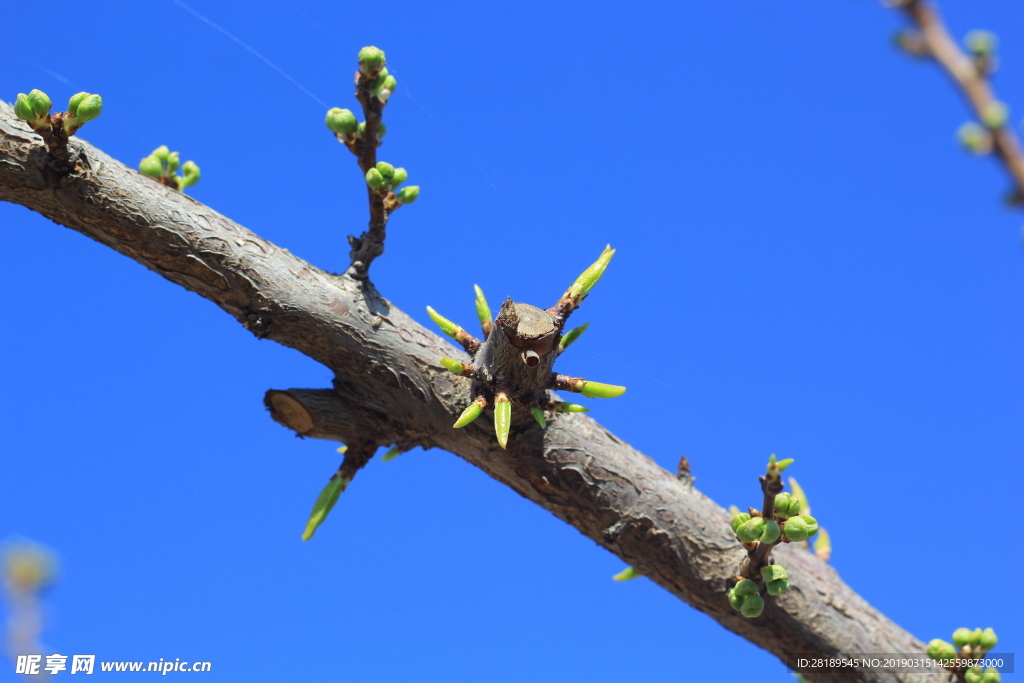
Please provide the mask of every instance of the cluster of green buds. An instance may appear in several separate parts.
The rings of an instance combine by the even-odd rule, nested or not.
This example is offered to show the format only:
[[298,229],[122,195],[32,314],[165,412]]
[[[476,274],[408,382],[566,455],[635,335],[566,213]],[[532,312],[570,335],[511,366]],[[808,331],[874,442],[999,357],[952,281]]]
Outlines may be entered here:
[[[194,162],[190,160],[181,165],[179,151],[171,152],[167,146],[159,146],[150,155],[142,159],[139,164],[139,169],[142,173],[182,192],[187,187],[195,185],[200,179],[200,169]],[[175,174],[180,165],[181,175]]]
[[[745,578],[740,580],[728,591],[728,599],[731,606],[745,617],[754,618],[760,616],[764,608],[765,603],[757,583],[753,580]],[[761,575],[767,594],[775,596],[780,595],[789,588],[788,573],[784,566],[773,564],[761,568]]]
[[81,92],[74,95],[70,98],[67,111],[50,116],[51,99],[43,92],[34,88],[29,94],[18,93],[15,105],[15,113],[18,118],[27,122],[37,133],[45,136],[51,134],[54,121],[58,121],[65,135],[73,135],[86,123],[99,117],[102,111],[103,102],[100,95]]
[[946,668],[953,670],[963,670],[965,680],[969,683],[997,683],[1002,679],[995,668],[989,667],[983,670],[979,666],[966,667],[970,661],[980,659],[993,650],[999,641],[993,628],[980,629],[957,628],[952,635],[953,643],[939,639],[934,639],[927,644],[926,652],[932,659],[943,660],[946,664]]
[[366,173],[365,178],[368,187],[372,190],[381,194],[385,199],[385,206],[389,211],[397,208],[401,205],[414,203],[420,191],[420,186],[409,186],[398,189],[401,184],[407,180],[408,174],[405,168],[396,168],[390,163],[380,161]]
[[372,79],[370,88],[373,96],[385,104],[397,87],[397,82],[394,76],[388,73],[386,65],[386,57],[384,51],[374,46],[368,46],[361,49],[359,53],[359,73],[363,78]]

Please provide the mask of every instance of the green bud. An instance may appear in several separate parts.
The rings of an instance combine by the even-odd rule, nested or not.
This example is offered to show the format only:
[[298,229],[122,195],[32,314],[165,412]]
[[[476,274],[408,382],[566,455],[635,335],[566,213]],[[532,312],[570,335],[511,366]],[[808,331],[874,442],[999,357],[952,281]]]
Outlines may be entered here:
[[734,609],[738,611],[742,608],[742,604],[746,596],[741,596],[737,595],[734,588],[729,590],[728,597],[730,604]]
[[587,329],[589,326],[589,322],[582,325],[571,330],[564,335],[563,336],[559,344],[559,352],[563,351],[576,341]]
[[81,125],[99,117],[102,111],[103,103],[101,96],[97,94],[89,94],[79,102],[74,118],[77,120],[77,125]]
[[378,170],[385,180],[390,180],[394,176],[395,170],[394,166],[386,162],[381,161],[376,163],[376,169]]
[[626,387],[589,381],[583,381],[581,384],[577,385],[579,392],[588,397],[593,398],[614,398],[622,395],[626,391]]
[[[382,122],[378,124],[377,140],[381,140],[385,137],[387,129],[386,125]],[[357,129],[356,133],[357,137],[363,137],[365,133],[365,121],[359,123]]]
[[139,169],[141,173],[153,178],[158,178],[163,170],[163,165],[160,160],[154,154],[140,160]]
[[396,194],[398,201],[404,205],[413,203],[418,197],[420,190],[420,186],[408,186],[400,189]]
[[740,611],[746,618],[755,618],[761,615],[765,604],[763,598],[759,595],[751,595],[746,598],[742,604]]
[[975,666],[967,670],[964,674],[964,679],[966,683],[981,683],[983,677],[983,673],[980,667]]
[[504,450],[507,445],[511,422],[511,403],[504,393],[499,393],[495,399],[494,410],[494,422],[495,430],[499,444]]
[[994,53],[998,45],[998,39],[993,33],[983,30],[973,30],[968,33],[965,39],[965,45],[972,54],[976,56],[984,56]]
[[957,130],[957,137],[960,144],[967,150],[975,154],[981,155],[991,151],[992,145],[992,137],[988,130],[982,126],[974,122],[966,122]]
[[478,418],[484,408],[483,401],[473,401],[463,412],[453,426],[453,428],[461,428],[471,423]]
[[79,106],[84,99],[90,95],[86,92],[80,92],[70,97],[67,110],[71,115],[77,117],[78,115],[78,110]]
[[617,574],[613,576],[613,580],[623,582],[644,576],[639,571],[632,567],[628,567]]
[[800,515],[790,518],[786,521],[783,527],[783,534],[788,542],[798,542],[805,541],[816,533],[818,529],[817,521],[808,515]]
[[571,286],[569,290],[569,295],[582,297],[587,295],[600,279],[611,259],[616,252],[608,244],[597,260],[582,273]]
[[784,593],[789,587],[789,582],[785,579],[779,579],[777,580],[766,583],[766,589],[769,594],[775,596]]
[[457,333],[461,328],[456,324],[440,315],[432,307],[428,306],[426,308],[428,314],[435,324],[437,324],[446,335],[454,338]]
[[780,461],[776,461],[776,458],[775,454],[771,454],[767,468],[767,474],[772,477],[776,477],[790,465],[795,461],[792,459],[787,459]]
[[355,115],[350,110],[336,107],[329,110],[326,115],[325,122],[328,129],[337,134],[348,134],[355,133],[359,127]]
[[970,629],[964,628],[957,628],[952,635],[954,644],[959,651],[966,645],[972,643],[973,639],[973,633]]
[[978,643],[984,650],[989,651],[996,647],[998,641],[998,637],[992,628],[986,628],[983,632],[978,642]]
[[302,537],[305,542],[311,539],[317,529],[323,522],[349,483],[349,480],[336,476],[330,480],[320,493],[314,505]]
[[788,572],[782,565],[770,565],[761,569],[761,573],[763,578],[766,583],[782,579],[789,579]]
[[34,121],[36,117],[31,103],[28,98],[28,95],[24,93],[18,93],[14,107],[16,117],[19,119],[28,122]]
[[366,174],[365,178],[367,184],[371,189],[376,191],[384,188],[386,184],[386,181],[380,171],[376,168],[371,168]]
[[36,117],[42,119],[49,115],[52,103],[49,97],[43,92],[37,89],[33,89],[28,93],[27,98]]
[[358,56],[359,62],[359,72],[365,75],[370,75],[379,71],[385,65],[385,52],[376,47],[372,46],[368,46],[361,49]]
[[383,455],[381,459],[383,462],[387,462],[393,460],[404,452],[401,448],[396,445],[390,449]]
[[926,650],[928,656],[934,659],[953,659],[956,655],[956,648],[951,644],[946,641],[939,639],[933,639],[928,644]]
[[531,412],[534,418],[539,425],[542,429],[546,429],[546,421],[542,410],[538,407],[534,406],[535,407],[531,407]]
[[461,375],[463,371],[463,363],[453,359],[443,357],[438,360],[448,371],[456,375]]
[[983,631],[981,628],[977,628],[972,631],[971,642],[972,645],[979,645],[983,636]]
[[739,597],[745,597],[753,595],[757,595],[758,592],[757,587],[755,582],[749,579],[741,579],[732,589]]
[[182,181],[182,185],[186,187],[194,185],[199,182],[201,174],[198,165],[193,162],[195,161],[188,160],[182,166],[182,172],[183,176]]
[[475,298],[475,307],[478,318],[482,325],[491,322],[492,322],[492,314],[482,289],[478,285],[474,284]]
[[168,172],[173,174],[178,168],[180,164],[180,157],[179,152],[171,152],[168,156],[166,165]]
[[152,156],[154,156],[159,159],[162,163],[168,161],[170,153],[170,149],[164,145],[157,148],[152,152]]
[[750,514],[737,511],[737,512],[733,514],[730,524],[734,533],[736,533],[739,527],[751,518]]
[[778,541],[781,534],[780,526],[773,520],[766,520],[764,529],[760,538],[761,542],[770,544]]
[[408,174],[405,168],[398,168],[394,169],[394,173],[390,181],[391,188],[396,188],[408,179]]
[[583,413],[590,412],[590,410],[584,406],[577,404],[565,402],[557,402],[553,410],[556,412],[567,413]]
[[990,129],[996,129],[1005,126],[1007,122],[1009,114],[1008,107],[1003,103],[998,101],[994,101],[987,106],[981,113],[981,118],[984,125]]
[[980,683],[1001,683],[1001,676],[998,670],[994,667],[987,667],[980,679]]
[[378,83],[373,90],[373,95],[382,102],[386,103],[389,98],[397,87],[397,82],[394,76],[388,74],[386,77],[378,79]]
[[796,497],[788,493],[784,492],[775,496],[774,507],[777,516],[782,519],[786,519],[790,517],[800,514],[800,500]]
[[763,517],[753,517],[739,526],[736,532],[737,538],[743,543],[750,543],[760,540],[765,527],[765,521]]

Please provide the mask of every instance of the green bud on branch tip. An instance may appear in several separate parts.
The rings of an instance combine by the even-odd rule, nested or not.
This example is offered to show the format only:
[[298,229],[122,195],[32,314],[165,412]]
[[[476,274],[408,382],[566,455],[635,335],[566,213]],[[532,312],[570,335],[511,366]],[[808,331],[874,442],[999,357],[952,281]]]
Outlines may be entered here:
[[162,145],[154,150],[151,155],[159,159],[161,163],[165,163],[168,159],[170,154],[170,150],[166,145]]
[[781,533],[779,525],[773,520],[766,520],[764,528],[761,535],[760,541],[767,544],[772,544],[779,540]]
[[19,93],[16,98],[14,109],[17,118],[24,121],[29,122],[34,121],[36,117],[30,101],[28,99],[28,95],[24,93]]
[[78,109],[83,100],[90,94],[86,92],[80,92],[70,97],[67,110],[73,116],[78,117]]
[[572,390],[590,398],[614,398],[622,395],[626,391],[626,387],[582,380],[573,383]]
[[180,156],[178,152],[171,152],[168,156],[166,166],[167,164],[167,170],[172,173],[177,170],[180,164]]
[[953,659],[956,655],[956,648],[949,642],[939,639],[933,639],[926,645],[926,652],[928,656],[934,659]]
[[399,202],[404,205],[413,203],[418,197],[420,190],[420,186],[408,186],[400,189],[396,194],[396,196]]
[[562,338],[559,344],[559,351],[562,352],[577,340],[589,327],[589,322],[588,322],[567,332]]
[[325,122],[327,128],[336,134],[351,134],[356,132],[359,127],[357,120],[353,112],[347,109],[339,108],[336,107],[329,110],[326,115]]
[[182,172],[183,176],[181,180],[181,185],[184,187],[188,187],[194,185],[199,182],[201,173],[199,167],[194,161],[188,160],[182,166]]
[[553,409],[555,412],[568,413],[585,413],[590,412],[589,408],[581,405],[567,402],[556,402],[556,403]]
[[998,638],[995,632],[992,628],[986,628],[982,633],[978,643],[986,651],[992,650],[998,644]]
[[395,167],[387,162],[381,161],[376,163],[376,168],[384,178],[386,180],[390,180],[393,176],[395,172]]
[[349,483],[349,480],[336,475],[328,482],[319,495],[314,505],[301,538],[305,541],[309,541],[326,518]]
[[404,168],[400,167],[395,169],[389,183],[392,188],[396,188],[408,179],[408,171]]
[[955,630],[952,636],[954,644],[958,650],[962,649],[965,645],[971,644],[973,639],[973,630],[961,627]]
[[732,588],[738,596],[744,597],[757,594],[757,587],[755,582],[750,579],[742,579]]
[[632,567],[628,567],[612,577],[616,581],[623,582],[644,576],[639,571]]
[[795,461],[792,459],[788,459],[777,461],[775,454],[771,454],[769,460],[767,471],[767,475],[770,477],[777,477],[790,465]]
[[437,313],[432,307],[428,306],[425,308],[433,322],[439,326],[443,333],[450,337],[454,338],[462,328],[446,318]]
[[751,518],[751,515],[747,513],[743,513],[736,510],[731,519],[730,525],[734,533],[738,532],[739,527]]
[[152,178],[157,178],[162,174],[163,166],[161,160],[154,155],[147,156],[140,161],[139,168],[140,172]]
[[993,101],[987,105],[981,113],[981,119],[983,124],[990,129],[997,129],[1006,125],[1009,115],[1008,107],[1004,103],[997,101]]
[[494,422],[495,430],[499,444],[504,450],[507,446],[508,439],[511,423],[511,403],[504,392],[499,392],[495,398],[494,411]]
[[486,399],[480,396],[471,403],[463,412],[453,426],[453,428],[461,428],[471,423],[479,417],[486,405]]
[[462,376],[466,369],[466,365],[459,361],[452,359],[443,357],[438,360],[448,371],[455,375]]
[[382,78],[379,77],[373,89],[373,95],[382,102],[386,103],[397,87],[397,82],[394,76],[387,75]]
[[736,531],[737,538],[743,543],[751,543],[760,540],[762,533],[764,532],[766,521],[763,517],[752,517],[739,525]]
[[777,580],[789,578],[788,572],[782,565],[769,565],[761,569],[761,575],[766,583]]
[[49,115],[52,103],[49,97],[43,92],[37,89],[33,89],[27,94],[27,99],[36,117],[42,119]]
[[384,66],[386,57],[384,51],[374,46],[368,46],[361,49],[358,55],[360,73],[368,76],[377,72]]
[[735,589],[730,589],[728,592],[728,599],[730,604],[734,609],[738,611],[742,608],[742,604],[746,596],[740,596],[736,594]]
[[78,104],[77,110],[74,116],[76,120],[77,125],[81,125],[99,117],[102,111],[103,104],[102,97],[97,94],[89,94],[81,100]]
[[755,594],[747,597],[743,602],[740,611],[742,615],[748,618],[756,618],[762,614],[765,604],[763,598],[759,595]]
[[766,583],[766,589],[769,594],[775,596],[782,594],[789,588],[789,582],[785,579],[779,579],[777,580]]
[[774,505],[776,516],[782,519],[786,519],[790,517],[795,516],[800,513],[801,504],[799,498],[788,493],[784,492],[775,496]]
[[380,171],[376,168],[372,168],[367,171],[365,178],[367,184],[370,189],[375,191],[383,189],[387,183]]
[[804,541],[813,536],[818,530],[818,525],[816,520],[812,517],[808,515],[800,515],[787,519],[783,527],[783,536],[790,542],[799,542]]
[[478,318],[481,324],[492,322],[493,318],[488,303],[482,290],[478,285],[474,284],[475,300],[475,307]]
[[534,418],[539,425],[542,429],[546,429],[546,421],[542,410],[538,407],[534,406],[535,407],[531,407],[531,412]]
[[614,254],[615,250],[608,245],[596,261],[583,272],[570,287],[568,296],[584,298],[598,282]]

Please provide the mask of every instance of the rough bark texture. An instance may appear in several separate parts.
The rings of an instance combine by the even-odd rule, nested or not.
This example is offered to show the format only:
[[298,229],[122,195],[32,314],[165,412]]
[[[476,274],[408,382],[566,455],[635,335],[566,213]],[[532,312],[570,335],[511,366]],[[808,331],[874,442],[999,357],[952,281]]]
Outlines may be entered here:
[[[440,355],[468,361],[464,353],[422,327],[379,295],[370,282],[326,273],[261,238],[205,206],[129,168],[76,137],[69,144],[75,171],[63,178],[46,170],[46,149],[39,137],[14,117],[10,106],[0,101],[0,199],[21,204],[113,248],[172,281],[215,302],[255,334],[291,347],[333,369],[335,390],[295,390],[268,393],[267,402],[275,418],[309,436],[347,441],[374,435],[379,445],[438,447],[458,455],[562,519],[639,570],[673,594],[759,646],[783,657],[788,653],[923,653],[924,645],[882,615],[841,581],[834,569],[804,551],[780,546],[774,556],[790,570],[792,590],[769,602],[762,617],[747,620],[730,608],[725,593],[747,554],[730,532],[727,512],[683,480],[676,477],[583,414],[553,414],[545,431],[530,421],[514,428],[507,452],[497,445],[491,425],[483,419],[456,431],[451,423],[470,400],[469,379],[456,377],[436,365]],[[946,680],[945,676],[857,670],[811,672],[812,680],[855,681]]]

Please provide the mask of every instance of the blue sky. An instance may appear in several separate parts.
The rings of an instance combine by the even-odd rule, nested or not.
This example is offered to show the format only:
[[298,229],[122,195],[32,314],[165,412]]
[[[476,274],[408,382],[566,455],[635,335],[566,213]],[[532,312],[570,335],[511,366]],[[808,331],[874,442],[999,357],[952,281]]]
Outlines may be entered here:
[[[11,31],[0,46],[0,99],[41,87],[59,104],[81,89],[104,95],[105,112],[80,135],[130,166],[163,143],[202,166],[203,178],[190,194],[319,267],[339,271],[348,264],[345,237],[366,225],[365,196],[353,158],[322,126],[327,106],[355,107],[350,88],[357,50],[368,43],[383,47],[400,86],[384,114],[390,129],[379,157],[408,168],[421,199],[393,216],[385,255],[372,268],[383,295],[427,325],[426,304],[469,327],[474,282],[496,303],[508,296],[547,307],[608,242],[619,254],[574,320],[592,327],[558,364],[563,372],[630,387],[622,398],[593,405],[595,418],[668,469],[686,453],[701,490],[723,505],[758,504],[757,476],[770,452],[788,458],[835,545],[833,565],[861,595],[925,642],[962,626],[994,626],[1006,652],[1023,642],[1021,593],[1010,585],[1023,558],[1012,529],[1024,473],[1024,259],[1020,214],[1000,205],[1009,180],[995,163],[961,153],[953,136],[968,114],[958,94],[933,65],[905,59],[889,46],[901,17],[873,2],[457,3],[174,3],[66,3],[44,20],[32,3],[3,3]],[[17,535],[51,546],[61,557],[61,578],[49,595],[45,644],[59,653],[94,653],[102,660],[211,660],[209,680],[478,681],[676,681],[699,672],[734,681],[761,667],[764,681],[791,681],[782,664],[646,581],[611,582],[622,561],[458,458],[437,450],[370,462],[309,544],[299,538],[314,497],[340,460],[331,443],[296,439],[263,411],[266,388],[329,387],[331,372],[290,349],[256,339],[216,307],[84,237],[12,204],[0,204],[0,274],[6,322],[0,329],[1,539]],[[1017,122],[1024,108],[1024,5],[1003,0],[946,2],[941,5],[954,35],[989,27],[1000,35],[1002,67],[995,84]],[[2,663],[0,680],[14,680],[11,663]]]

